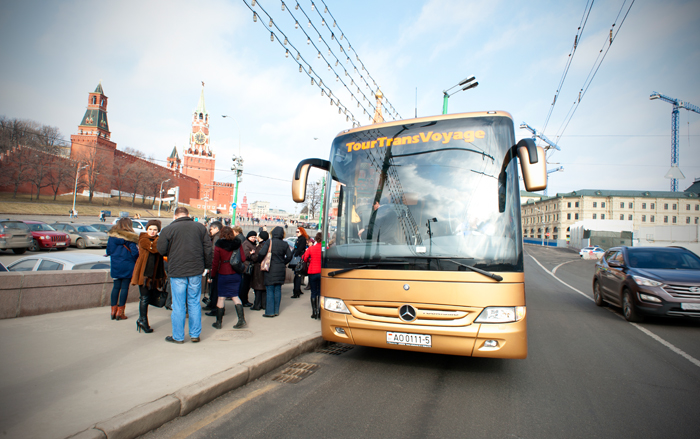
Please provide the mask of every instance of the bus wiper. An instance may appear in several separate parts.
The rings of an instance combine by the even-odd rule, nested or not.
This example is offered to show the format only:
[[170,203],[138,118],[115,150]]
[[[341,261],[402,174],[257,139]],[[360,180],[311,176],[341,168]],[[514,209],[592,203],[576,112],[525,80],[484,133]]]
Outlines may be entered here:
[[[420,258],[429,259],[444,260],[466,268],[473,271],[481,274],[491,278],[499,282],[503,280],[503,277],[494,273],[489,272],[485,270],[477,268],[473,266],[461,263],[448,258],[442,257],[418,256]],[[472,258],[460,258],[463,259],[474,259]]]
[[[375,268],[380,265],[393,265],[398,264],[409,263],[408,260],[401,259],[399,260],[386,260],[376,261],[371,264],[364,264],[349,268],[338,270],[329,273],[327,274],[331,277],[351,271],[357,269],[371,268]],[[349,263],[352,265],[353,263]]]

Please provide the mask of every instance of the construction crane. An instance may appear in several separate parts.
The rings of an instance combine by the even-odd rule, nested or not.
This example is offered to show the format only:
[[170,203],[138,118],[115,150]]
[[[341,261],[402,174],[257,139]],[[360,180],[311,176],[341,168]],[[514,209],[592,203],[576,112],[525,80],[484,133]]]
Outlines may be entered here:
[[678,192],[678,179],[684,179],[685,177],[679,169],[679,143],[678,139],[679,125],[679,109],[682,108],[696,113],[700,113],[700,108],[687,102],[669,97],[656,92],[653,92],[650,96],[650,100],[659,99],[673,105],[672,116],[672,136],[671,159],[671,168],[664,177],[671,179],[670,187],[672,192]]
[[[523,122],[520,126],[521,129],[526,129],[533,134],[533,138],[535,141],[538,137],[548,145],[544,148],[546,153],[546,151],[552,149],[561,150],[559,146],[555,143],[547,138],[544,134],[539,132],[527,124]],[[560,171],[564,170],[563,165],[555,168],[549,169],[547,170],[547,174],[549,174]],[[548,196],[547,188],[544,189],[543,195]]]

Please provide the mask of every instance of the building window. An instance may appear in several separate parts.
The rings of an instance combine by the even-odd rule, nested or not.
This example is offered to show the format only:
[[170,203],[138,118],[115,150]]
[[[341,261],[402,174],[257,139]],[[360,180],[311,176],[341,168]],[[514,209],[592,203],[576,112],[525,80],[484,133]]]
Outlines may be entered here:
[[676,216],[673,216],[672,219],[672,223],[675,224],[676,224],[677,221],[675,220],[677,219]]
[[699,218],[697,217],[695,217],[695,221],[694,221],[696,225],[699,223]]
[[699,211],[700,209],[700,205],[695,205],[695,211]]
[[642,209],[646,209],[646,203],[642,203]]
[[621,202],[620,204],[620,208],[624,208],[624,202]]
[[646,215],[642,215],[642,222],[646,222]]
[[628,215],[628,220],[633,220],[633,215],[629,214],[631,215]]
[[689,211],[690,211],[690,204],[687,204],[686,206],[686,210]]
[[668,203],[665,203],[664,206],[664,210],[668,210]]
[[597,208],[597,202],[593,202],[593,208]]
[[579,219],[579,215],[577,212],[575,215],[575,220],[578,220]]
[[575,202],[575,207],[578,208],[579,206],[579,202]]
[[690,224],[690,217],[686,217],[686,224]]
[[601,219],[605,219],[605,214],[601,214]]
[[664,216],[664,223],[668,223],[668,216]]
[[673,204],[672,207],[673,210],[676,210],[677,209],[677,205],[675,204]]
[[652,215],[650,217],[650,222],[655,222],[655,217],[656,216]]
[[655,209],[655,203],[651,203],[650,205],[650,209]]
[[571,213],[568,213],[567,215],[567,219],[570,220],[571,218]]
[[568,202],[567,205],[568,208],[571,208],[571,202]]
[[601,202],[601,207],[604,208],[606,207],[606,203],[605,202]]
[[597,214],[594,213],[592,217],[593,219],[597,219]]
[[631,210],[633,208],[633,204],[631,201],[629,204],[628,202],[628,206]]
[[624,214],[620,214],[620,220],[624,220]]

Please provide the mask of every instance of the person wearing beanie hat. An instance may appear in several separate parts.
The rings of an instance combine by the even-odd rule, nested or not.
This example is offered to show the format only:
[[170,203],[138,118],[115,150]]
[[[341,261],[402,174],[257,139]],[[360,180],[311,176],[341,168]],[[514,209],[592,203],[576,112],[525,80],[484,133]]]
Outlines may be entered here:
[[[246,274],[248,271],[247,267],[254,262],[248,260],[246,263],[246,270],[242,277],[242,281],[239,292],[239,297],[242,301],[243,307],[252,307],[253,304],[248,301],[252,278],[252,274]],[[257,251],[257,232],[251,231],[246,235],[246,239],[243,240],[242,245],[247,260]]]

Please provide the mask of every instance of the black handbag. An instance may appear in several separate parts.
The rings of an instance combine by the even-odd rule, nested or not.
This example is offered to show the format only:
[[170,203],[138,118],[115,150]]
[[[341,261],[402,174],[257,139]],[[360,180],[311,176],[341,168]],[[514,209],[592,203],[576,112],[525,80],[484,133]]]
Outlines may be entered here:
[[166,303],[168,297],[168,293],[165,289],[161,290],[154,289],[149,291],[149,304],[155,307],[162,308]]
[[295,273],[303,276],[308,274],[308,262],[307,262],[302,259],[296,266],[294,269]]
[[253,263],[249,261],[245,261],[244,263],[245,267],[243,274],[245,275],[252,276],[254,272],[254,265]]
[[292,259],[288,265],[290,269],[295,269],[296,266],[300,263],[301,259],[301,255],[294,255]]

